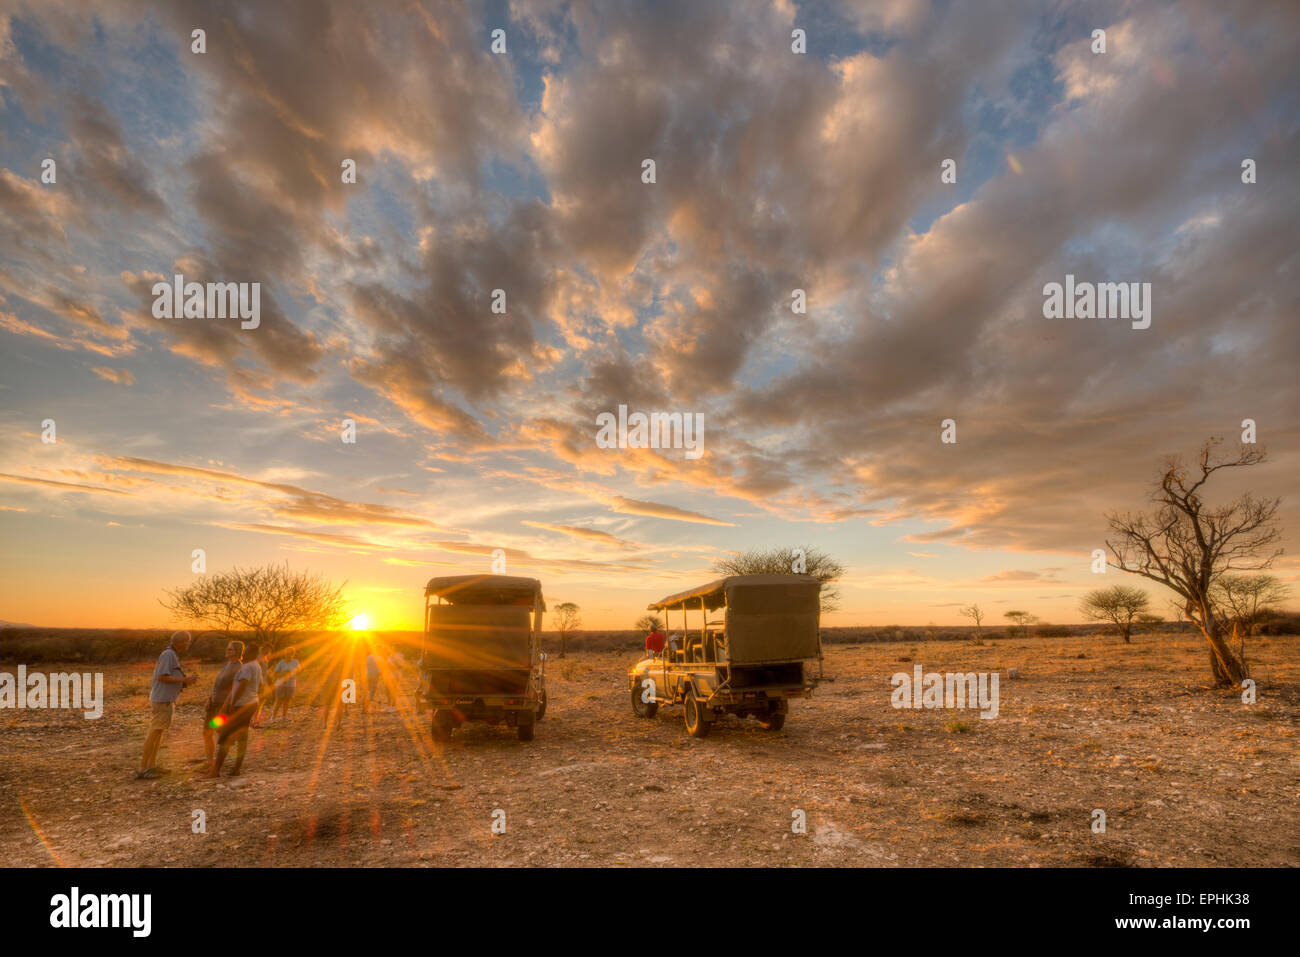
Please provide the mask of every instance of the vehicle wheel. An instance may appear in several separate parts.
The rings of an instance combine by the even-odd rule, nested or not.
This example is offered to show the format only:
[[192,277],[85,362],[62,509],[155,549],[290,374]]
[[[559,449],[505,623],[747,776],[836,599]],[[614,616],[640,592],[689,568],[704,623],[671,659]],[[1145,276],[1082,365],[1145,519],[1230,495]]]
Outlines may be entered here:
[[539,693],[539,704],[535,720],[537,721],[541,721],[545,715],[547,703],[547,695],[544,690]]
[[645,702],[642,697],[647,687],[647,682],[643,679],[632,689],[631,700],[634,713],[643,718],[654,718],[660,705],[657,701]]
[[521,741],[534,741],[535,727],[534,723],[530,722],[528,723],[520,723],[517,727],[518,739]]
[[690,736],[700,738],[707,736],[711,727],[711,722],[704,719],[704,708],[697,698],[693,688],[689,688],[686,693],[685,706],[685,720],[686,728]]
[[772,710],[760,718],[760,726],[766,730],[779,731],[783,728],[785,721],[786,713],[776,710]]
[[450,713],[442,710],[435,710],[432,717],[431,733],[435,740],[444,741],[450,740],[452,736],[454,719]]

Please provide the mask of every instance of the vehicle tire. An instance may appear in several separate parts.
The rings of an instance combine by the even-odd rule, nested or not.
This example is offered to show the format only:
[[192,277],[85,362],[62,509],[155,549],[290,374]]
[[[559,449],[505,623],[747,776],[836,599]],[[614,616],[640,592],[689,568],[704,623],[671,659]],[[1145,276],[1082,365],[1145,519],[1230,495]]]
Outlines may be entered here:
[[775,731],[779,731],[783,728],[786,717],[786,713],[776,710],[771,710],[759,719],[761,727],[766,730]]
[[435,740],[448,741],[452,738],[454,719],[450,712],[435,709],[432,716],[431,729],[432,736]]
[[541,721],[545,715],[547,704],[547,695],[544,690],[539,693],[539,704],[535,720],[537,721]]
[[693,688],[688,688],[685,700],[685,724],[689,735],[696,738],[702,738],[707,736],[711,728],[712,723],[704,718],[704,708],[696,696]]
[[646,681],[643,679],[634,686],[631,693],[631,700],[634,713],[643,718],[650,719],[656,716],[659,706],[657,701],[644,702],[642,696],[646,687]]
[[532,721],[527,723],[519,723],[517,729],[518,739],[525,742],[534,740],[535,725]]

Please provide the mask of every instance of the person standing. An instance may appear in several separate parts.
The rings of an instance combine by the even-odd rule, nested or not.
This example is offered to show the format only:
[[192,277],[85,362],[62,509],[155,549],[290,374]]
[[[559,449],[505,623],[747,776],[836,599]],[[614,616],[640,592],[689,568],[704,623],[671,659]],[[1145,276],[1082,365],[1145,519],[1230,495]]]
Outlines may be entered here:
[[246,647],[243,657],[243,663],[236,674],[231,690],[223,704],[222,713],[227,714],[227,720],[218,733],[216,756],[207,777],[218,777],[228,754],[231,738],[235,740],[236,754],[232,775],[239,775],[247,751],[251,722],[261,704],[262,671],[258,659],[259,646],[253,644]]
[[394,647],[387,660],[388,672],[384,675],[383,685],[390,709],[396,707],[401,677],[406,668],[406,661],[400,650]]
[[430,688],[432,677],[430,666],[433,660],[429,650],[422,645],[421,652],[417,662],[418,680],[416,695],[416,708],[417,714],[422,714],[427,708],[427,697],[430,692]]
[[340,730],[343,721],[346,704],[355,703],[355,683],[353,687],[352,702],[345,702],[343,698],[345,690],[344,682],[348,680],[353,672],[352,667],[353,650],[350,643],[343,642],[336,646],[336,653],[325,661],[325,675],[323,687],[324,697],[322,728],[328,731],[332,714],[334,719],[333,730]]
[[367,707],[372,703],[380,682],[380,660],[375,648],[372,644],[368,649],[368,654],[366,660],[367,692],[366,699]]
[[204,710],[203,737],[206,761],[210,766],[214,758],[216,735],[226,716],[221,710],[233,686],[234,679],[242,664],[241,659],[244,649],[244,643],[239,640],[231,640],[225,650],[226,660],[225,664],[217,676]]
[[150,694],[151,720],[144,746],[140,765],[135,775],[137,779],[156,779],[166,772],[155,764],[162,737],[171,725],[175,703],[182,690],[197,680],[197,676],[187,676],[181,668],[180,656],[188,650],[192,635],[187,631],[179,631],[172,634],[169,644],[160,655],[153,674]]
[[289,707],[296,690],[296,675],[301,665],[295,656],[295,649],[291,646],[286,648],[280,660],[274,665],[273,674],[275,679],[272,721],[281,714],[287,719]]
[[269,647],[258,657],[256,662],[260,668],[261,680],[259,695],[259,705],[249,725],[254,728],[261,728],[261,715],[265,701],[270,697],[272,692],[270,659],[271,655]]

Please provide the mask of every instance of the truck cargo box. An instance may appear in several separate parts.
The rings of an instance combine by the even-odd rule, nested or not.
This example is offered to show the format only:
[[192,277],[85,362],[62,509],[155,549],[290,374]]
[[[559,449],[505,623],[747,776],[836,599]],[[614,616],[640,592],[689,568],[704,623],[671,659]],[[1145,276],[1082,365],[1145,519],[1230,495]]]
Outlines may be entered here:
[[428,606],[428,626],[425,664],[426,670],[449,669],[464,672],[498,670],[523,670],[526,674],[532,667],[530,636],[530,608],[518,606],[466,605],[445,604]]

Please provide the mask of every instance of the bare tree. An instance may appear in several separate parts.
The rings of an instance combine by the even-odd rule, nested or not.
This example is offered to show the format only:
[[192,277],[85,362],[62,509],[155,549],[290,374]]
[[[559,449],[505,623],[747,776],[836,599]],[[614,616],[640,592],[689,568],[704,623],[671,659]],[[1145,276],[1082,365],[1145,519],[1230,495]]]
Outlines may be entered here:
[[1126,644],[1130,644],[1134,621],[1145,614],[1149,606],[1149,596],[1141,589],[1118,585],[1107,588],[1094,590],[1086,595],[1081,602],[1080,609],[1083,615],[1090,620],[1111,622],[1117,626]]
[[1164,622],[1164,619],[1158,615],[1147,613],[1140,613],[1136,619],[1136,624],[1140,625],[1145,628],[1148,633],[1155,633]]
[[982,631],[982,621],[985,614],[978,604],[973,604],[970,606],[961,608],[958,613],[973,620],[977,629],[977,633]]
[[187,587],[169,591],[160,603],[180,619],[209,623],[216,630],[228,636],[233,630],[251,632],[259,645],[275,651],[289,635],[306,630],[328,630],[340,627],[347,618],[341,587],[335,588],[318,576],[307,572],[294,573],[284,564],[206,575]]
[[1186,603],[1184,599],[1179,598],[1172,600],[1168,600],[1166,606],[1174,622],[1179,623],[1190,623],[1191,619],[1187,616],[1186,607]]
[[1229,623],[1215,600],[1216,583],[1228,572],[1266,569],[1283,550],[1274,547],[1281,537],[1274,521],[1280,499],[1260,499],[1246,492],[1227,505],[1208,507],[1201,495],[1208,480],[1220,470],[1255,465],[1265,460],[1265,449],[1240,447],[1233,455],[1218,450],[1221,440],[1213,438],[1203,443],[1194,465],[1188,467],[1179,456],[1168,457],[1152,494],[1155,513],[1111,513],[1107,516],[1113,537],[1106,540],[1115,558],[1113,567],[1151,579],[1173,590],[1183,600],[1183,610],[1208,641],[1211,670],[1217,684],[1238,686],[1249,674],[1243,655],[1231,647],[1225,635]]
[[1030,626],[1038,622],[1038,617],[1032,614],[1022,610],[1011,610],[1004,613],[1004,617],[1013,622],[1020,632],[1021,636],[1028,636],[1028,631]]
[[1256,626],[1267,616],[1271,606],[1275,605],[1290,595],[1290,588],[1275,577],[1268,575],[1222,575],[1212,585],[1211,594],[1218,608],[1238,626],[1242,637],[1251,635]]
[[714,571],[726,575],[781,574],[801,573],[817,578],[822,584],[820,595],[822,612],[829,612],[838,609],[840,593],[829,585],[844,575],[846,569],[841,563],[815,547],[802,546],[795,548],[754,549],[742,554],[718,559],[713,564]]
[[560,658],[565,657],[567,649],[567,639],[581,625],[580,609],[577,604],[570,602],[565,602],[555,606],[555,627],[559,635],[561,643]]
[[646,614],[637,619],[634,625],[635,629],[640,632],[648,633],[662,630],[663,624],[659,617],[651,614]]

